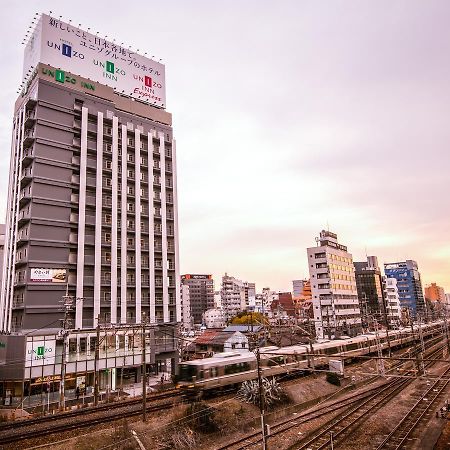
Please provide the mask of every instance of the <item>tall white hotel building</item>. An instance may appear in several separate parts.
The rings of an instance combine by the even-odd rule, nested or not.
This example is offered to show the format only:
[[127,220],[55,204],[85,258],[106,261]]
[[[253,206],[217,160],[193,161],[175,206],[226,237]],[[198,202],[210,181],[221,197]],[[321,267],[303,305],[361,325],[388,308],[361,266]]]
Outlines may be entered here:
[[[63,297],[71,297],[73,306],[66,314],[67,347],[66,352],[67,372],[86,378],[86,384],[92,384],[93,359],[97,325],[101,323],[100,369],[111,369],[100,385],[118,386],[118,369],[130,371],[139,379],[141,360],[141,341],[137,330],[143,319],[148,323],[148,363],[152,370],[174,370],[176,362],[176,324],[180,317],[180,297],[178,247],[176,148],[173,136],[171,114],[164,109],[164,66],[126,49],[43,14],[37,28],[27,45],[24,66],[26,84],[16,103],[14,112],[3,280],[0,305],[0,328],[7,351],[0,361],[0,379],[4,379],[2,392],[12,391],[13,397],[22,395],[28,383],[38,393],[43,379],[56,383],[61,370]],[[37,347],[44,347],[46,354],[36,357]],[[12,360],[26,363],[12,365]]]
[[316,336],[321,339],[338,337],[342,335],[348,335],[353,336],[361,332],[361,320],[352,255],[347,251],[347,247],[337,242],[337,235],[329,231],[321,230],[316,247],[307,248],[308,261],[311,285]]

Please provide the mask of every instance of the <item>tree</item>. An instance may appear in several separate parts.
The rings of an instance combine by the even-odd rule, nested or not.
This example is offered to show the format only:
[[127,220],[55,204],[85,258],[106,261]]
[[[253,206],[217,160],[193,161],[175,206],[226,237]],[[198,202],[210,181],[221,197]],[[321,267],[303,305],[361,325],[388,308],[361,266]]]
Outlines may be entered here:
[[231,320],[231,324],[236,325],[252,325],[250,324],[257,325],[267,325],[268,321],[267,317],[262,314],[258,312],[251,312],[243,311],[238,314],[233,318]]

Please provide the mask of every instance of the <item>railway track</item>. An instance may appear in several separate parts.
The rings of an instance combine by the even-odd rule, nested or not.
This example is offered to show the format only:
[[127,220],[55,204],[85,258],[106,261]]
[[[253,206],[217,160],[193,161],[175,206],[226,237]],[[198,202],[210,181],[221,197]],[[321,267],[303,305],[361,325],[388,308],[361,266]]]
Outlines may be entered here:
[[[351,435],[357,425],[364,421],[367,418],[373,416],[373,413],[388,403],[415,380],[414,378],[404,378],[391,380],[385,385],[378,394],[375,394],[361,403],[348,410],[342,415],[331,420],[314,432],[306,441],[304,440],[289,447],[290,450],[303,450],[307,449],[316,450],[327,448],[331,446],[331,438],[337,444]],[[430,352],[429,357],[434,356],[442,351],[442,346]],[[429,367],[435,362],[431,361],[424,366]],[[414,373],[411,370],[410,374]]]
[[[52,416],[44,417],[21,422],[4,425],[0,427],[0,449],[5,449],[4,445],[30,439],[36,439],[36,436],[42,437],[57,433],[62,433],[82,428],[94,426],[142,414],[142,400],[137,399],[136,401],[129,401],[122,404],[110,404],[84,410],[79,410]],[[180,396],[179,392],[172,391],[156,396],[148,397],[149,404],[146,408],[147,412],[153,412],[161,410],[165,410],[173,407],[173,398]]]
[[[377,394],[380,390],[379,386],[370,388],[365,391],[356,393],[343,399],[325,403],[311,411],[311,410],[300,413],[293,418],[280,422],[272,426],[270,434],[272,436],[277,435],[289,430],[293,427],[327,415],[335,411],[358,404],[370,397]],[[257,444],[261,441],[261,432],[258,431],[247,435],[243,438],[224,445],[215,449],[216,450],[241,450]]]
[[423,420],[432,407],[442,398],[442,395],[450,382],[450,378],[446,377],[450,374],[450,368],[448,368],[421,396],[398,424],[376,449],[378,450],[385,449],[393,449],[398,450],[405,446],[407,441]]
[[[302,424],[341,409],[348,408],[337,418],[329,421],[314,434],[312,439],[303,444],[298,443],[293,445],[291,449],[308,449],[327,448],[330,443],[330,431],[334,432],[335,438],[349,432],[358,423],[374,411],[374,408],[379,408],[390,401],[397,394],[413,381],[413,379],[396,379],[354,395],[348,398],[324,405],[318,409],[301,414],[272,426],[270,436],[272,437],[283,433]],[[241,450],[255,445],[262,441],[260,431],[246,435],[238,441],[234,441],[216,449],[217,450]],[[442,345],[435,349],[433,344],[429,350],[428,359],[442,352]],[[390,367],[388,371],[393,371],[404,364],[404,361],[399,361]],[[380,377],[374,376],[368,380],[368,385]],[[429,367],[434,362],[430,362],[426,365]]]
[[[75,418],[79,416],[86,416],[90,414],[94,414],[100,412],[123,408],[127,406],[142,404],[142,397],[141,397],[119,402],[114,402],[95,406],[87,407],[65,412],[61,412],[53,415],[48,415],[27,419],[22,419],[6,423],[0,425],[0,434],[7,430],[20,428],[43,423],[54,422],[70,418]],[[160,393],[147,395],[147,402],[157,401],[164,399],[171,398],[181,395],[178,390],[173,389],[171,390]]]

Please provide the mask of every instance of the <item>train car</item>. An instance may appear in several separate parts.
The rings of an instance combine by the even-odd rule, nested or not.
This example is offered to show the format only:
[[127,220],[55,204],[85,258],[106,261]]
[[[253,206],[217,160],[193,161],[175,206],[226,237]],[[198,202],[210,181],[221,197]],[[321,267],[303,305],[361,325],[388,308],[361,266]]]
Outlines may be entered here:
[[[414,327],[414,334],[410,326],[399,330],[381,331],[377,335],[373,332],[351,338],[332,340],[323,340],[312,345],[312,355],[310,345],[296,345],[279,348],[274,346],[261,348],[260,353],[261,369],[264,377],[279,376],[295,372],[328,367],[329,357],[333,355],[348,361],[354,358],[375,353],[380,345],[384,350],[389,346],[394,349],[409,345],[418,338],[418,327]],[[215,389],[238,384],[257,377],[256,366],[256,357],[254,353],[247,351],[221,353],[209,358],[179,363],[180,370],[178,387],[184,389],[188,388]],[[442,321],[422,325],[422,335],[425,340],[430,339],[437,335],[442,336]]]
[[194,387],[199,388],[214,389],[241,383],[246,380],[252,378],[256,368],[256,357],[254,353],[249,351],[231,352],[219,353],[209,358],[200,359],[181,363],[179,366],[179,381],[178,386],[181,388],[190,388]]

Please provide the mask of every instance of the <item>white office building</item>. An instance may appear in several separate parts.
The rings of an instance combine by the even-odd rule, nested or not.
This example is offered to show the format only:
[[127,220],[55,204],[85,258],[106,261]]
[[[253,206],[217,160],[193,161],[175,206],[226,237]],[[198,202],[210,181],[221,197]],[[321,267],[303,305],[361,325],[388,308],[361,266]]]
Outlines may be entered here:
[[355,336],[361,332],[361,316],[359,306],[353,261],[352,255],[347,251],[347,247],[338,243],[337,235],[329,231],[321,230],[316,247],[307,248],[308,262],[310,276],[316,334],[318,338],[333,338],[342,335]]

